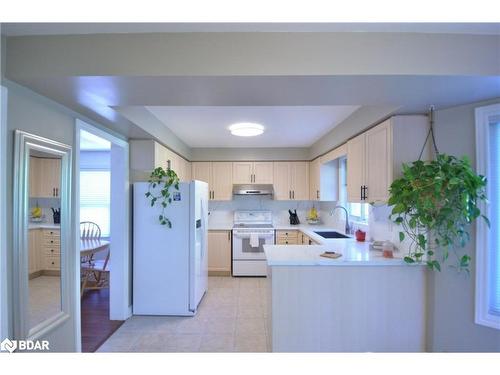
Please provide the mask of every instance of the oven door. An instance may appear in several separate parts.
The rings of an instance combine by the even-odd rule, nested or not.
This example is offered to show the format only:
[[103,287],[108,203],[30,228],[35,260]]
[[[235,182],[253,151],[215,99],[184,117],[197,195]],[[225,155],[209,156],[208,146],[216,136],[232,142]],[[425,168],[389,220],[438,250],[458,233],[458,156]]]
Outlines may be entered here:
[[266,259],[263,247],[264,244],[274,244],[274,232],[262,233],[258,233],[258,239],[259,247],[252,247],[250,244],[250,233],[242,233],[237,231],[233,231],[233,260],[264,260]]

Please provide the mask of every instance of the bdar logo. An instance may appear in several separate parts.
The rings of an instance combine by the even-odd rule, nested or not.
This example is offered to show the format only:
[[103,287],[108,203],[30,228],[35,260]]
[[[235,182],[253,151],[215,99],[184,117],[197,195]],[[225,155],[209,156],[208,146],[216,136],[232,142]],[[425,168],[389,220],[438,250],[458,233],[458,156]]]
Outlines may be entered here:
[[15,351],[17,347],[17,341],[6,338],[0,344],[0,351],[7,351],[11,353]]

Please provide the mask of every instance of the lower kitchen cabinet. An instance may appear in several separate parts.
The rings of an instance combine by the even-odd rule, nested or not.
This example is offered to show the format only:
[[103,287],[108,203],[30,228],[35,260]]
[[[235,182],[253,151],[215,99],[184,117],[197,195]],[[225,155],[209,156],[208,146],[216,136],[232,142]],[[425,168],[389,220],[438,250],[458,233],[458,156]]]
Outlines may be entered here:
[[60,229],[45,229],[35,228],[29,230],[29,274],[31,279],[43,275],[47,275],[58,276],[60,273]]
[[276,244],[279,245],[317,245],[318,243],[312,239],[300,230],[276,230]]
[[231,276],[231,266],[232,244],[231,231],[227,230],[210,230],[208,233],[208,270],[209,276]]
[[299,244],[299,232],[296,230],[277,230],[276,233],[276,244],[281,245],[292,245]]

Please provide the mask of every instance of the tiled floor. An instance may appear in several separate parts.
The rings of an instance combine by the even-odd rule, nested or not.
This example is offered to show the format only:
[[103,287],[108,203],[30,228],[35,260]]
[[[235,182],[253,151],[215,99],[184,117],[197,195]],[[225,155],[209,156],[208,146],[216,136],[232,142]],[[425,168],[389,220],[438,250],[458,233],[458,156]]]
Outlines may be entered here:
[[30,328],[52,317],[61,311],[60,276],[40,276],[33,279],[29,280],[29,314]]
[[267,309],[265,296],[267,279],[263,278],[249,278],[209,277],[209,289],[200,305],[198,313],[195,317],[134,316],[125,322],[97,351],[104,352],[264,352],[269,351],[267,344],[268,329],[266,319]]

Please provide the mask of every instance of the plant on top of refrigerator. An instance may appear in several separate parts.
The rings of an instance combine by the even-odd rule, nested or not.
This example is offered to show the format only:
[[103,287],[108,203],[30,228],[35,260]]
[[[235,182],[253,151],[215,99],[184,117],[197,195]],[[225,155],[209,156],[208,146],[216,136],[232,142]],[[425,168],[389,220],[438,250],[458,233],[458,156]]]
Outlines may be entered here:
[[[165,212],[167,207],[172,201],[172,195],[171,190],[172,186],[175,190],[179,190],[179,178],[175,171],[169,168],[165,171],[161,166],[152,171],[148,181],[149,185],[148,192],[144,195],[150,200],[151,208],[158,204],[161,206],[161,212],[158,219],[161,225],[165,225],[169,228],[173,227],[171,221],[166,217]],[[155,194],[158,190],[159,187],[159,192]]]

